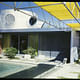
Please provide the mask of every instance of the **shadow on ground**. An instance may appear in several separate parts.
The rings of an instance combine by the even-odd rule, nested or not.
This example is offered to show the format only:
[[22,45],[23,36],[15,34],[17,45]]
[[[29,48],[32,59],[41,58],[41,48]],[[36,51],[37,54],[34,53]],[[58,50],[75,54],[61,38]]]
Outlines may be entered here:
[[48,70],[54,67],[55,65],[42,64],[38,64],[38,66],[37,67],[33,67],[29,69],[26,69],[22,71],[16,73],[5,77],[6,78],[33,78]]
[[[57,55],[55,59],[49,60],[49,62],[53,62],[58,61],[63,62],[64,58],[66,58],[66,53],[61,53]],[[68,60],[67,62],[69,62]]]

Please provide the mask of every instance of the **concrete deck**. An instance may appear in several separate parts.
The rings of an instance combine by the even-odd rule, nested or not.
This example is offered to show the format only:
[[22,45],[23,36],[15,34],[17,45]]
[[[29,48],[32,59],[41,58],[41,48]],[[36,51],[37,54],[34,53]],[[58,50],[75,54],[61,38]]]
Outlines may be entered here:
[[27,64],[32,64],[37,65],[41,63],[44,64],[56,65],[56,67],[54,67],[44,73],[41,74],[33,78],[49,79],[56,79],[67,78],[74,79],[78,79],[78,77],[80,73],[80,64],[69,64],[71,63],[67,64],[59,63],[52,62],[48,62],[48,60],[32,59],[26,59],[28,60],[23,59],[19,60],[13,59],[11,60],[7,58],[4,58],[0,59],[0,61],[8,61],[13,62],[20,63],[24,64],[22,63]]
[[80,79],[78,77],[80,73],[80,65],[78,64],[63,64],[65,65],[61,65],[63,66],[61,67],[57,70],[56,71],[52,71],[43,76],[39,77],[41,78],[50,79],[59,79],[64,78],[69,79],[67,78],[72,79]]

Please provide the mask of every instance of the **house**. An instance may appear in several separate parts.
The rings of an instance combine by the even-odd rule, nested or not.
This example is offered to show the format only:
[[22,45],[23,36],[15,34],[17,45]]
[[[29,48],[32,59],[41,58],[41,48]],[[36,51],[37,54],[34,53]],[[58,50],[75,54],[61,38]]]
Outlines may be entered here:
[[[69,30],[65,29],[48,28],[44,28],[44,26],[42,29],[42,27],[44,23],[43,21],[38,20],[38,15],[34,13],[34,16],[32,14],[32,12],[28,11],[21,10],[23,11],[27,14],[28,14],[30,15],[26,15],[22,13],[21,13],[18,11],[16,11],[12,9],[8,9],[6,10],[2,10],[0,13],[0,46],[1,50],[2,50],[8,47],[14,47],[18,49],[18,53],[21,54],[23,54],[22,51],[23,50],[29,47],[33,47],[33,48],[37,49],[38,53],[39,54],[37,55],[42,54],[50,58],[55,57],[57,58],[55,59],[62,61],[63,61],[65,57],[66,58],[68,59],[68,62],[74,62],[73,55],[71,55],[71,51],[72,47],[76,46],[77,48],[79,45],[79,39],[74,37],[79,37],[79,32],[73,31],[70,29]],[[30,21],[33,20],[34,22]],[[35,15],[35,18],[32,18],[34,17]]]

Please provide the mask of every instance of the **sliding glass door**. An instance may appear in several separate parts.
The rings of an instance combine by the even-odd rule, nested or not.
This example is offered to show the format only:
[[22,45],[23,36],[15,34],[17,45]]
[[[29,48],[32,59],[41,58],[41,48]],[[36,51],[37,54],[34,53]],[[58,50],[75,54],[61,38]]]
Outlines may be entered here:
[[36,33],[21,33],[23,34],[19,33],[17,34],[11,34],[11,46],[17,48],[18,49],[18,53],[19,53],[23,54],[23,50],[28,49],[26,48],[31,47],[37,50],[38,50],[38,34]]

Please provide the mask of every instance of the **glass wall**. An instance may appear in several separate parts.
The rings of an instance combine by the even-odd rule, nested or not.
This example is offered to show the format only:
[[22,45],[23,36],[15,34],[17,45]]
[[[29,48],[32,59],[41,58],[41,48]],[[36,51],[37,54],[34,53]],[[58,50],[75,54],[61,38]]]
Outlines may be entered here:
[[24,53],[22,51],[28,48],[29,47],[30,47],[34,48],[38,50],[38,34],[32,33],[28,33],[30,34],[26,33],[27,34],[24,33],[21,34],[21,33],[17,34],[11,34],[11,47],[14,47],[18,49],[19,51],[19,53]]
[[11,34],[11,47],[13,47],[17,49],[18,51],[19,49],[19,53],[23,53],[21,52],[25,49],[27,49],[28,43],[28,35],[26,34],[22,34],[18,33],[20,34],[14,33],[16,34]]
[[2,52],[2,34],[0,34],[0,55]]
[[18,35],[16,34],[12,34],[11,37],[11,47],[13,47],[17,49],[18,49]]
[[[28,45],[28,35],[26,34],[22,34],[24,35],[20,35],[18,41],[19,43],[17,43],[21,46],[19,47],[20,49],[20,53],[24,53],[22,51],[26,49],[27,49]],[[19,41],[19,40],[20,40],[21,41]]]
[[21,52],[29,47],[31,47],[37,50],[38,52],[38,47],[39,37],[38,33],[3,33],[2,36],[2,38],[0,38],[0,45],[2,48],[3,49],[10,47],[12,47],[16,48],[19,52],[19,53],[23,53]]
[[11,35],[9,34],[3,34],[3,49],[9,47],[10,47],[11,37]]
[[30,47],[34,48],[38,50],[38,34],[34,33],[32,33],[28,35],[28,47]]

